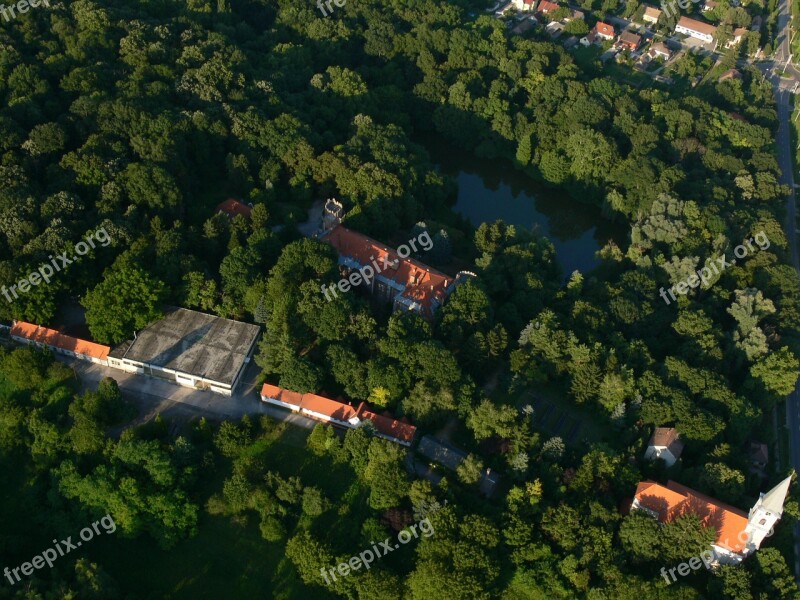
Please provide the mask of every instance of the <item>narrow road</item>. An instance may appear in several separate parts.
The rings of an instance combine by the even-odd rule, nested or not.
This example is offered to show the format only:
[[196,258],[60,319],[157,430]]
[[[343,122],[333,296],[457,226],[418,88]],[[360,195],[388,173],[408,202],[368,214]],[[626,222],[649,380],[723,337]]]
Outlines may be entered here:
[[[773,82],[776,87],[775,91],[779,121],[779,125],[776,139],[779,164],[782,172],[781,183],[788,185],[790,190],[787,202],[786,221],[785,228],[789,239],[791,259],[794,267],[800,274],[800,260],[798,256],[798,248],[796,232],[796,196],[794,186],[791,137],[790,133],[791,103],[791,91],[781,88],[781,83],[777,77],[773,77]],[[800,380],[795,390],[787,399],[786,406],[787,425],[789,430],[790,450],[790,463],[796,471],[800,472],[800,407]],[[795,572],[796,578],[800,579],[800,524],[796,524],[794,530],[795,544],[794,548],[795,560]]]
[[[780,10],[776,50],[773,60],[760,63],[758,67],[773,84],[776,100],[779,123],[776,139],[779,165],[782,173],[780,182],[789,186],[789,194],[787,204],[785,229],[788,237],[792,264],[800,274],[796,226],[796,199],[792,153],[796,151],[791,142],[791,132],[792,96],[797,83],[800,79],[800,74],[791,62],[791,17],[789,0],[781,0],[779,4]],[[786,416],[790,447],[790,465],[800,473],[800,380],[795,390],[786,400]],[[796,579],[800,580],[800,524],[795,524],[794,529],[794,548],[795,562],[794,567]],[[785,69],[791,78],[780,78],[780,72]]]

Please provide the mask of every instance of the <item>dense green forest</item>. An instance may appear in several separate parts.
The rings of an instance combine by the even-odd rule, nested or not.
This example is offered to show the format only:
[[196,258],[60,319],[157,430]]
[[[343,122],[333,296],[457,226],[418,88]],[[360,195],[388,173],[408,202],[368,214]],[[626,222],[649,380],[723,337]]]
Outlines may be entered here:
[[[757,71],[689,91],[689,86],[630,88],[541,38],[509,36],[503,24],[464,2],[350,0],[326,19],[312,3],[263,0],[72,1],[34,9],[0,27],[0,282],[9,286],[102,226],[113,240],[13,302],[0,303],[0,317],[57,326],[60,308],[82,304],[93,339],[118,344],[171,303],[265,326],[256,359],[269,381],[294,390],[342,395],[409,418],[424,434],[448,426],[474,457],[437,487],[406,474],[403,450],[358,430],[342,438],[320,425],[310,434],[265,419],[222,424],[157,422],[127,428],[135,409],[109,380],[96,392],[78,393],[72,372],[46,354],[25,349],[5,352],[0,375],[0,560],[14,567],[62,536],[110,512],[119,530],[21,585],[0,585],[0,598],[220,597],[481,598],[795,598],[791,529],[800,512],[792,498],[774,537],[741,567],[699,572],[668,586],[658,572],[700,552],[709,536],[690,518],[668,525],[620,513],[641,480],[672,478],[743,509],[785,473],[771,473],[766,482],[751,474],[744,444],[751,439],[774,443],[772,412],[795,386],[800,352],[798,276],[788,263],[773,133],[777,122],[770,86]],[[602,249],[602,265],[590,273],[563,273],[549,240],[499,221],[472,229],[450,210],[456,185],[437,170],[421,140],[431,134],[486,159],[509,161],[532,178],[626,226],[631,235]],[[319,289],[340,279],[333,248],[297,232],[312,201],[334,196],[346,202],[346,226],[394,244],[425,227],[439,242],[424,260],[452,273],[466,266],[478,277],[458,288],[432,324],[410,314],[390,314],[354,293],[326,302]],[[327,586],[318,573],[427,515],[436,531],[373,565]],[[595,423],[595,441],[570,445],[533,427],[531,394],[544,394]],[[668,305],[658,295],[762,231],[771,243]],[[641,460],[652,425],[676,425],[687,444],[682,461],[670,470]],[[475,491],[478,463],[504,473],[503,493],[487,501]],[[218,203],[231,195],[255,204],[251,220],[214,215]]]

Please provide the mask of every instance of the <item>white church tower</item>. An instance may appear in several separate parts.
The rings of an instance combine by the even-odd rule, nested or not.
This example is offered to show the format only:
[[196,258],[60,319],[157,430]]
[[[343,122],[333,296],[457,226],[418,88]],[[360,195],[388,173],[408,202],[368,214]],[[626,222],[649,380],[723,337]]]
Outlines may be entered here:
[[744,531],[748,534],[745,553],[749,554],[758,549],[765,538],[772,534],[773,528],[781,518],[783,511],[783,505],[791,483],[791,476],[789,476],[765,494],[760,494],[760,498],[749,512],[748,523]]

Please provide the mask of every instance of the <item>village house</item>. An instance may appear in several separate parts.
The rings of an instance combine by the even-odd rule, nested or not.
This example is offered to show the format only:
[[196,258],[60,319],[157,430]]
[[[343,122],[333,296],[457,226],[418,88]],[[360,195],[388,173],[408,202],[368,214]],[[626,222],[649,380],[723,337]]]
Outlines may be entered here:
[[353,429],[360,427],[369,421],[374,427],[376,436],[406,446],[411,446],[416,432],[416,427],[407,423],[377,414],[367,409],[365,403],[361,402],[357,408],[343,403],[310,393],[303,394],[266,383],[262,387],[260,395],[262,402],[279,406],[320,421],[326,422],[342,428]]
[[705,0],[701,8],[702,12],[707,12],[716,8],[718,4],[719,3],[715,0]]
[[535,0],[513,0],[512,4],[513,4],[515,9],[522,12],[529,12],[534,10],[536,4]]
[[661,522],[668,523],[684,515],[693,514],[699,517],[704,527],[713,527],[717,533],[711,547],[716,558],[715,563],[734,565],[741,563],[743,559],[758,549],[765,538],[769,536],[782,515],[784,502],[791,483],[791,476],[782,481],[765,494],[761,493],[758,500],[748,513],[719,501],[671,480],[664,486],[652,481],[639,482],[630,510],[643,510]]
[[619,36],[615,45],[619,48],[623,49],[627,49],[633,52],[637,50],[641,42],[641,36],[628,31],[624,31]]
[[675,32],[684,34],[707,43],[713,42],[713,37],[717,29],[716,27],[710,24],[682,16],[676,25]]
[[646,6],[644,13],[642,18],[645,23],[650,23],[656,25],[658,22],[662,13],[660,9],[650,6]]
[[615,36],[615,32],[613,26],[600,21],[598,21],[585,37],[581,39],[581,43],[586,46],[604,41],[614,40]]
[[513,2],[509,2],[505,4],[494,13],[496,17],[500,17],[504,15],[513,9],[514,9],[514,4]]
[[667,61],[671,56],[671,52],[665,44],[661,42],[657,42],[652,45],[648,51],[648,55],[651,60],[657,58],[662,58]]
[[536,10],[536,14],[546,15],[550,13],[559,8],[559,4],[552,2],[548,0],[540,0],[540,1]]
[[726,48],[730,48],[739,44],[740,44],[749,30],[743,27],[741,27],[734,30],[732,34],[732,37],[725,45]]
[[644,456],[645,460],[663,459],[668,467],[673,466],[679,458],[684,446],[683,442],[679,438],[678,430],[674,428],[657,427],[650,439]]
[[532,15],[531,15],[521,20],[521,22],[512,29],[512,34],[522,34],[534,28],[537,23],[536,18]]

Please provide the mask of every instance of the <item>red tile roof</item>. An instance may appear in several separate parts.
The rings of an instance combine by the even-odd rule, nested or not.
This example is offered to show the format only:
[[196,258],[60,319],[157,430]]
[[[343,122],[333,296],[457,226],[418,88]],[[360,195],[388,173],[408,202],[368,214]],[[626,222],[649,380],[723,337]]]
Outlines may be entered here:
[[240,214],[249,218],[252,212],[252,208],[245,204],[234,199],[229,199],[217,206],[217,212],[223,212],[232,218]]
[[713,35],[716,31],[718,29],[713,25],[683,16],[682,16],[677,24],[677,25],[698,33],[709,35]]
[[619,42],[620,42],[633,48],[634,49],[638,48],[641,41],[641,36],[627,31],[624,31],[619,37]]
[[678,459],[684,447],[683,443],[679,438],[679,433],[676,428],[656,427],[648,445],[651,446],[665,447],[669,449],[673,456]]
[[[340,255],[353,259],[361,265],[372,264],[374,260],[381,269],[379,274],[394,281],[405,288],[402,296],[420,305],[425,316],[433,315],[434,299],[440,305],[444,303],[447,293],[447,289],[453,282],[453,278],[438,271],[412,258],[402,258],[392,249],[369,237],[338,225],[325,238],[337,251]],[[383,267],[387,265],[396,264],[397,268],[390,266]]]
[[670,480],[666,487],[652,481],[645,481],[638,484],[635,497],[641,505],[656,512],[661,522],[672,522],[675,518],[688,514],[696,514],[704,526],[716,528],[716,545],[740,553],[746,546],[738,537],[747,525],[748,519],[747,513]]
[[276,399],[291,405],[296,406],[298,410],[305,409],[344,422],[356,417],[362,420],[370,420],[375,426],[376,430],[384,435],[398,439],[410,444],[415,435],[416,427],[398,420],[383,416],[367,410],[363,401],[356,409],[352,406],[311,393],[302,394],[265,383],[261,391],[262,396]]
[[26,322],[15,321],[9,334],[53,347],[70,351],[101,360],[106,360],[111,347],[98,344],[63,334],[57,331]]
[[539,4],[537,12],[544,14],[548,13],[560,7],[557,3],[546,0],[542,0]]
[[595,24],[594,31],[599,35],[613,37],[615,36],[615,31],[612,25],[599,21]]

